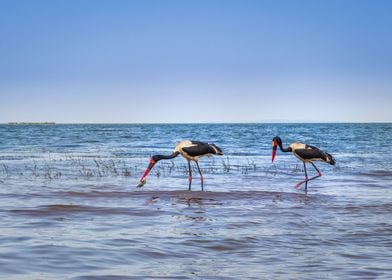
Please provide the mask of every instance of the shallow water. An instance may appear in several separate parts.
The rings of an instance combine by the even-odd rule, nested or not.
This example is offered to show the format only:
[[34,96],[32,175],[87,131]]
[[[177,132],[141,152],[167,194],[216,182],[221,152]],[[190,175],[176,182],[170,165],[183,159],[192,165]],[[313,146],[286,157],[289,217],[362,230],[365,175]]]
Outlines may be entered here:
[[[390,141],[392,134],[392,124],[229,124],[141,125],[0,125],[0,278],[5,279],[319,279],[390,279],[392,275],[392,158]],[[225,156],[200,159],[205,181],[205,192],[200,192],[200,181],[194,168],[193,190],[189,193],[185,159],[179,157],[172,160],[159,162],[142,189],[134,188],[148,163],[149,156],[155,154],[169,154],[180,139],[191,139],[212,142],[222,148]],[[271,164],[271,142],[274,135],[280,135],[285,145],[298,140],[317,146],[333,154],[337,161],[337,166],[316,163],[324,176],[310,182],[308,193],[293,186],[303,178],[302,164],[291,154],[278,153],[275,164]]]

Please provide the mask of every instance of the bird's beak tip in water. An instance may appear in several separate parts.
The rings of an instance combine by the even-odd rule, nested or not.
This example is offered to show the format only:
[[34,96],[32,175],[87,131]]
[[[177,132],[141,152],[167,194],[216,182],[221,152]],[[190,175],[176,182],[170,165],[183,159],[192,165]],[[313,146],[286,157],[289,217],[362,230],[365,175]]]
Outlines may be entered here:
[[139,188],[143,187],[145,185],[146,181],[146,180],[144,177],[143,180],[142,178],[136,187]]

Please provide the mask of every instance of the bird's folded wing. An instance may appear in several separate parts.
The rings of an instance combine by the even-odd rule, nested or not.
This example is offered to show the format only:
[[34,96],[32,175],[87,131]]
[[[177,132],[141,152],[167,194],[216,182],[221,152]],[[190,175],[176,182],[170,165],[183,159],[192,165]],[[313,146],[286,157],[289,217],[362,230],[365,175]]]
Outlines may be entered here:
[[305,160],[317,159],[321,160],[325,160],[325,156],[324,152],[316,148],[310,148],[312,149],[307,148],[309,149],[296,149],[295,152],[299,157]]
[[184,147],[183,150],[185,152],[190,156],[194,157],[197,156],[205,155],[210,154],[214,154],[216,153],[214,149],[209,145],[208,144],[206,145],[197,145],[189,147]]

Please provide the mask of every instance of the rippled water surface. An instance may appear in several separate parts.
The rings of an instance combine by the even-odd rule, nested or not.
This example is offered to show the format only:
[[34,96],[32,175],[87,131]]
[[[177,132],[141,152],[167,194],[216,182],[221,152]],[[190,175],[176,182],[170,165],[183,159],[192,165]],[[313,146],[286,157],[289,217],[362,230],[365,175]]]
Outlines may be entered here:
[[[0,279],[392,279],[392,155],[391,151],[392,124],[187,124],[141,125],[0,125]],[[153,154],[170,154],[177,142],[183,139],[199,140],[217,144],[223,151],[224,156],[203,158],[199,162],[204,174],[205,192],[201,192],[197,169],[194,169],[193,190],[188,192],[187,162],[181,157],[158,163],[151,173],[145,186],[141,189],[134,188]],[[297,140],[312,144],[334,155],[338,164],[331,166],[320,162],[316,164],[324,176],[310,182],[308,193],[293,186],[303,178],[303,165],[291,154],[278,153],[275,163],[271,164],[271,140],[278,134],[286,145]],[[309,165],[308,172],[313,174],[314,170]]]

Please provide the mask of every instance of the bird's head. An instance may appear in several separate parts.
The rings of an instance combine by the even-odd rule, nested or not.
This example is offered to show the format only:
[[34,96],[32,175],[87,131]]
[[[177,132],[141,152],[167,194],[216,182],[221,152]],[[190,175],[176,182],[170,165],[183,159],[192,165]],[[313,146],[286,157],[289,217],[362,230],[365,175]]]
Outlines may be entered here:
[[272,162],[273,162],[276,156],[277,151],[277,147],[280,146],[281,148],[282,144],[282,141],[280,137],[279,136],[275,136],[272,141]]
[[149,164],[139,182],[137,186],[138,188],[143,187],[147,180],[147,177],[149,173],[153,167],[159,159],[156,158],[156,156],[152,156],[154,157],[151,157]]

